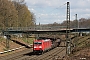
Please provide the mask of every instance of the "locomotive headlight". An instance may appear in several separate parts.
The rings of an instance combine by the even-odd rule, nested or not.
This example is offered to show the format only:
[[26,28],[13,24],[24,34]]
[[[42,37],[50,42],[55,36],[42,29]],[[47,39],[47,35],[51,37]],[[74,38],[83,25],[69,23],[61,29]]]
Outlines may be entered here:
[[35,45],[34,48],[37,48]]
[[42,46],[39,46],[39,48],[42,48]]

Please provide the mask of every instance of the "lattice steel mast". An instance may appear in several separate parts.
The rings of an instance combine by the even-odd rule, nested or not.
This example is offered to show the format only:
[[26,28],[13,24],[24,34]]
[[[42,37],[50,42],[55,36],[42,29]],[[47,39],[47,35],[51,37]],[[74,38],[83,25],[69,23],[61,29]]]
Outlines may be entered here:
[[70,28],[70,5],[68,1],[67,3],[67,17],[66,18],[67,22],[67,26],[66,30],[67,28],[66,33],[66,54],[70,54],[71,52],[71,39],[69,38]]

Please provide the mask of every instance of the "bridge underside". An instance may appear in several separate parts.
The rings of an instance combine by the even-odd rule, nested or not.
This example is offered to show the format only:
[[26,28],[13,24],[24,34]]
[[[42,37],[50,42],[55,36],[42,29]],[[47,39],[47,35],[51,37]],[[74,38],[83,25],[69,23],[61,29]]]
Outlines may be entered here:
[[[6,30],[8,31],[3,31],[3,34],[16,34],[20,33],[29,34],[45,34],[50,33],[55,34],[55,33],[59,34],[62,33],[66,33],[66,30]],[[90,29],[70,29],[72,30],[68,30],[68,32],[90,32]]]
[[29,34],[41,34],[54,33],[66,33],[66,30],[62,30],[58,31],[3,31],[4,34],[16,34],[20,33]]

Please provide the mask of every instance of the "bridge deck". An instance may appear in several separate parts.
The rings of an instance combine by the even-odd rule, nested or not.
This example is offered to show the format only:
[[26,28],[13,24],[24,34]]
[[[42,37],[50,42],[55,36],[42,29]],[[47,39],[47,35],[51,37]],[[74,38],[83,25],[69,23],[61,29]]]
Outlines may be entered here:
[[66,33],[66,31],[75,32],[90,32],[90,29],[87,29],[84,28],[80,29],[69,29],[71,30],[67,29],[68,30],[64,29],[62,29],[56,30],[58,29],[54,30],[49,30],[51,29],[47,30],[31,30],[33,29],[29,30],[6,30],[2,32],[5,34],[10,34],[21,33],[25,33],[30,34],[28,33],[34,34],[47,33]]

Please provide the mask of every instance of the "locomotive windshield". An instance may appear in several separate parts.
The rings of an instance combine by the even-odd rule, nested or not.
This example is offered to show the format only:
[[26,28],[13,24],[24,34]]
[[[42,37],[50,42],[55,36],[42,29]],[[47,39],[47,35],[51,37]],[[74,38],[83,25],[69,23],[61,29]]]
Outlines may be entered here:
[[34,44],[43,44],[40,42],[34,42]]

